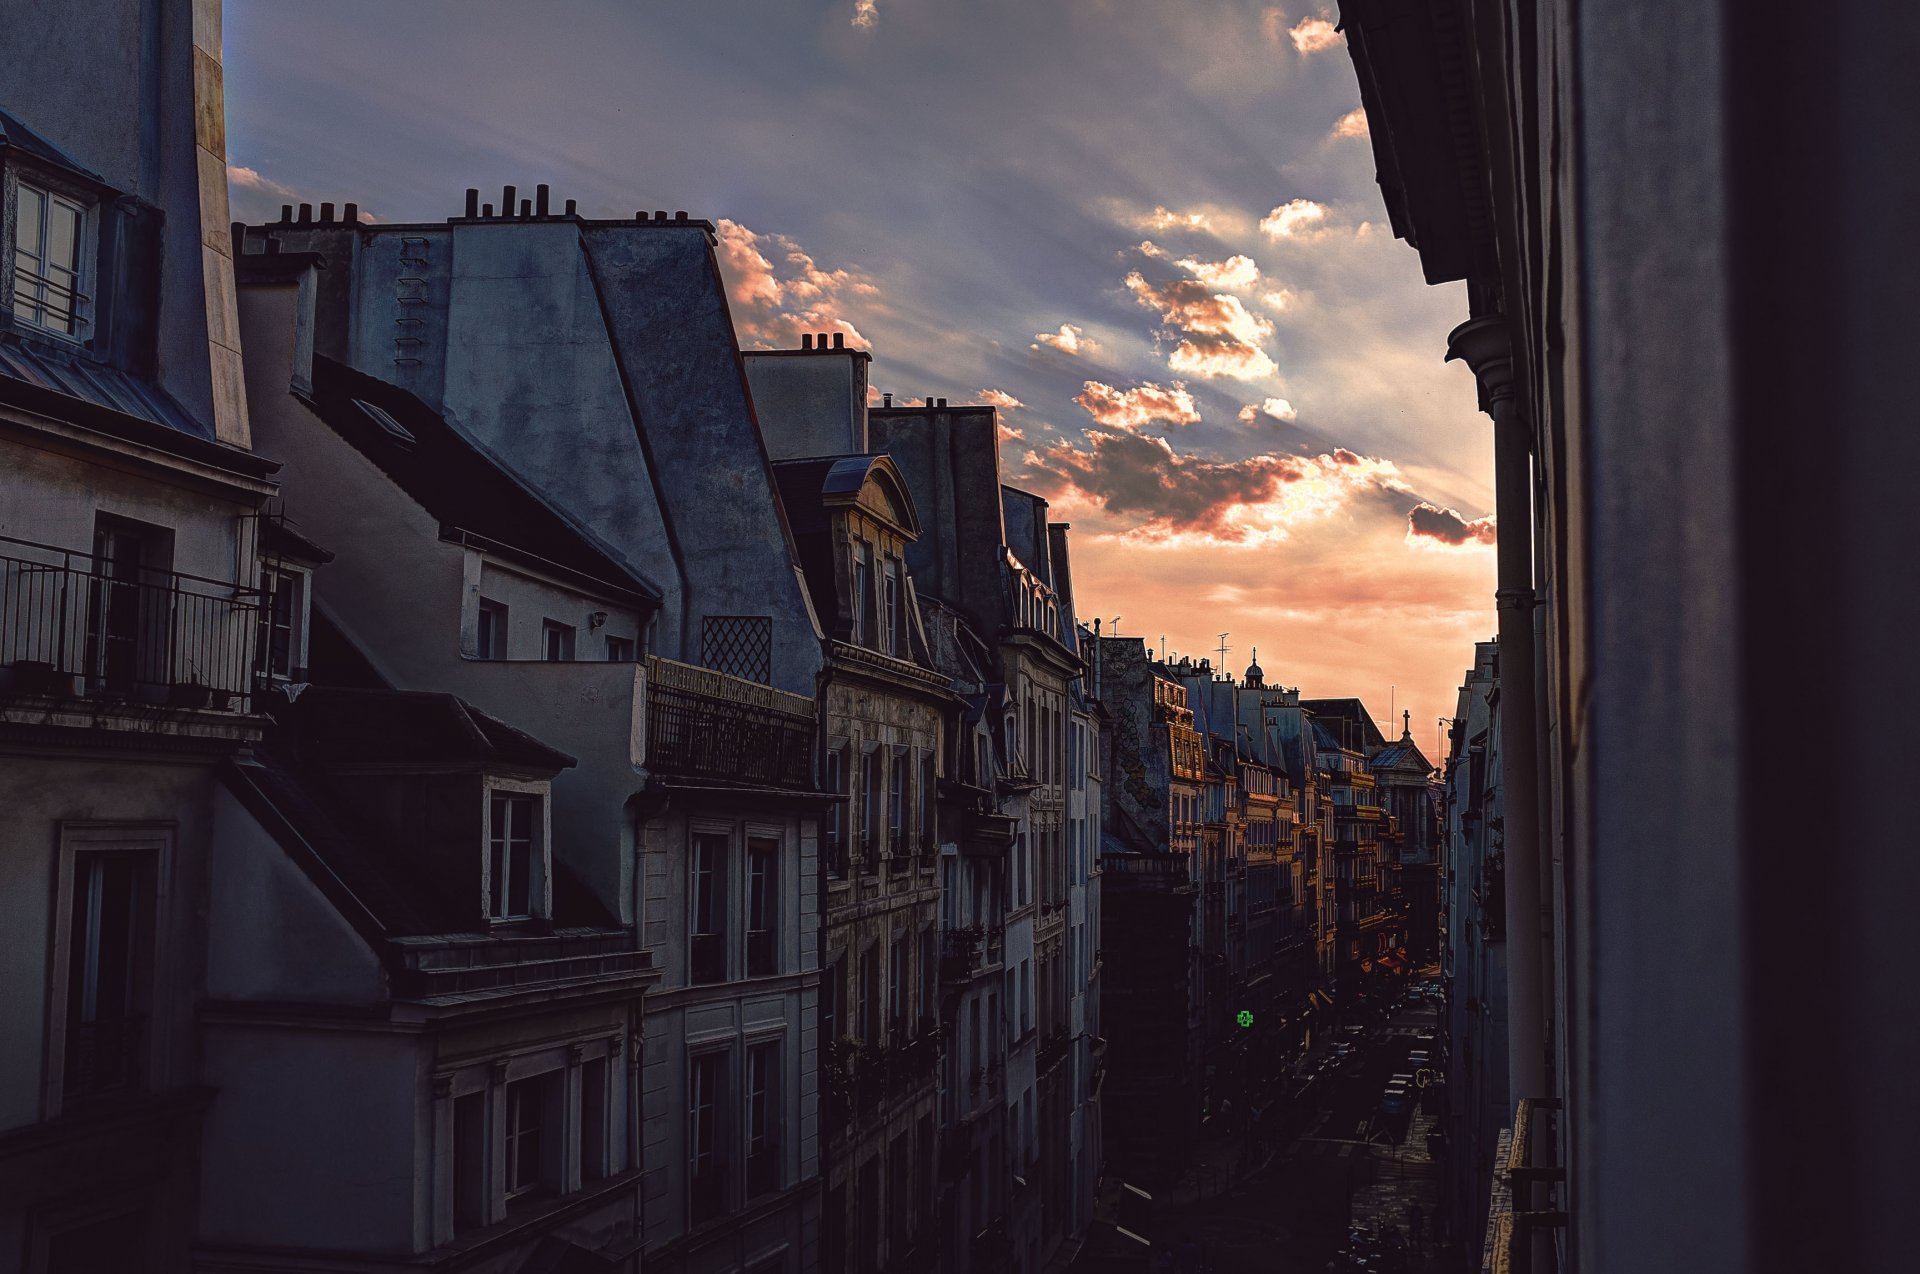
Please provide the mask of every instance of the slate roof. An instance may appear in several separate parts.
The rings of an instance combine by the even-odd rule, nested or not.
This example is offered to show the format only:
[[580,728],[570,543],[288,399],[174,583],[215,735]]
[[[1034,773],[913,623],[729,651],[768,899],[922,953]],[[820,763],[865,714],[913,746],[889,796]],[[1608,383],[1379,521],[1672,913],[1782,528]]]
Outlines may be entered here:
[[212,426],[195,418],[155,384],[75,351],[59,349],[9,333],[0,333],[0,401],[58,418],[76,417],[79,422],[118,434],[128,432],[121,421],[154,426],[213,444],[222,454],[216,462],[228,467],[275,468],[264,460],[248,466],[252,453],[215,442]]
[[0,148],[16,149],[42,162],[55,165],[103,186],[105,182],[96,172],[80,164],[52,143],[27,126],[17,116],[0,106]]
[[553,773],[574,766],[575,759],[448,693],[312,685],[278,715],[296,731],[304,754],[313,761],[365,764],[416,764],[424,762],[453,762],[489,766],[509,766]]
[[1371,768],[1377,770],[1400,768],[1425,772],[1432,768],[1418,748],[1409,740],[1402,740],[1388,745],[1373,756],[1369,762]]
[[412,394],[324,356],[315,355],[309,405],[330,428],[362,454],[448,530],[465,532],[505,551],[526,554],[647,603],[658,604],[660,590],[620,560],[617,555],[519,481],[507,467]]
[[1350,746],[1351,750],[1368,753],[1385,745],[1386,741],[1359,698],[1348,697],[1323,699],[1303,700],[1301,706],[1322,720],[1342,720],[1356,726],[1358,736]]

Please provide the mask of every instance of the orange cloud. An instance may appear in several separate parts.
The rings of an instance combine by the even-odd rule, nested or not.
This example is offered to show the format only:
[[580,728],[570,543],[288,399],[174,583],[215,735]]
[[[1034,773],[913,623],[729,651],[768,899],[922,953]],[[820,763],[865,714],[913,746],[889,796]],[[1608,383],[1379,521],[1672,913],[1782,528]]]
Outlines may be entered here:
[[1151,213],[1138,219],[1135,224],[1138,228],[1162,232],[1170,230],[1193,230],[1209,232],[1214,228],[1211,218],[1204,212],[1177,213],[1163,206],[1156,206]]
[[1085,448],[1064,440],[1025,454],[1026,482],[1065,505],[1084,504],[1105,515],[1115,531],[1139,543],[1157,546],[1189,546],[1200,543],[1249,547],[1286,540],[1298,523],[1326,517],[1363,492],[1407,492],[1394,463],[1338,448],[1314,457],[1272,453],[1234,460],[1212,460],[1180,455],[1162,438],[1132,433],[1089,431]]
[[1165,387],[1149,382],[1123,391],[1097,381],[1088,380],[1075,400],[1098,424],[1111,429],[1133,431],[1155,424],[1175,427],[1198,423],[1201,417],[1195,401],[1181,384]]
[[851,25],[857,28],[870,29],[877,24],[878,14],[875,0],[856,0],[851,21]]
[[1249,288],[1260,282],[1260,272],[1255,262],[1247,256],[1235,255],[1224,261],[1210,262],[1190,257],[1180,259],[1174,263],[1208,286],[1233,290]]
[[1470,521],[1454,510],[1423,501],[1408,512],[1406,538],[1409,543],[1427,542],[1451,546],[1492,545],[1497,542],[1496,519],[1491,515]]
[[988,388],[980,390],[978,396],[980,401],[1004,411],[1023,408],[1025,404],[1011,394],[999,389]]
[[230,185],[284,199],[292,199],[296,194],[291,188],[265,177],[252,167],[229,164],[227,168],[227,174]]
[[1125,285],[1141,305],[1158,311],[1166,327],[1179,333],[1181,339],[1169,358],[1169,369],[1181,373],[1254,379],[1277,373],[1278,367],[1261,346],[1274,331],[1271,323],[1250,313],[1236,296],[1214,292],[1198,279],[1184,279],[1156,285],[1135,270],[1126,276]]
[[1276,239],[1296,237],[1303,237],[1310,232],[1322,228],[1328,211],[1324,206],[1308,199],[1297,198],[1275,208],[1259,222],[1259,228],[1270,237]]
[[1341,37],[1334,24],[1322,16],[1311,16],[1301,20],[1292,27],[1288,33],[1295,48],[1300,55],[1307,56],[1335,47],[1341,43]]
[[865,347],[869,343],[843,312],[851,298],[877,296],[878,289],[862,275],[845,269],[824,270],[792,240],[780,234],[760,234],[724,218],[716,223],[717,255],[728,290],[735,327],[742,343],[762,348],[797,347],[802,334],[832,331],[845,333],[848,343]]
[[1085,353],[1092,353],[1100,348],[1099,343],[1086,336],[1082,328],[1069,323],[1063,323],[1056,333],[1036,333],[1035,342],[1030,348],[1037,351],[1044,347],[1052,349],[1067,355],[1077,357]]
[[1256,423],[1260,417],[1264,416],[1283,421],[1292,421],[1297,419],[1297,411],[1287,399],[1276,397],[1269,397],[1259,404],[1249,404],[1241,408],[1237,416],[1241,422],[1251,424]]
[[1331,135],[1337,139],[1364,139],[1370,136],[1369,122],[1363,108],[1356,108],[1341,116],[1335,123]]

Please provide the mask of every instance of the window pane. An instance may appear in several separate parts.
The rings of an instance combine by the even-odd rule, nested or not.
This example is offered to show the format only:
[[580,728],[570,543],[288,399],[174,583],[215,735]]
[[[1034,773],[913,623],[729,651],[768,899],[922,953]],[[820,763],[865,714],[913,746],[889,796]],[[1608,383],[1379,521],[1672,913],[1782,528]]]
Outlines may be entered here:
[[46,259],[50,266],[58,267],[70,273],[77,272],[80,231],[82,213],[80,207],[55,197],[49,209]]
[[34,256],[37,261],[41,253],[41,236],[44,214],[44,196],[38,191],[23,183],[18,188],[18,197],[16,227],[16,247]]

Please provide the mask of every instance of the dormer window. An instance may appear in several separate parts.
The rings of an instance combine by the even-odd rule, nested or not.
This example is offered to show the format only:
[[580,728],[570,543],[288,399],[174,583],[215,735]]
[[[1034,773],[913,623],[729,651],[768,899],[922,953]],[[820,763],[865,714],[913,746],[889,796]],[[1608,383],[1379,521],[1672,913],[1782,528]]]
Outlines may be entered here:
[[898,654],[900,650],[900,624],[899,603],[900,599],[899,572],[897,563],[888,560],[884,568],[882,604],[881,609],[881,649],[888,654]]
[[544,801],[541,792],[489,789],[487,828],[486,915],[491,922],[502,923],[529,919],[545,911]]
[[74,339],[84,339],[90,301],[84,290],[92,257],[88,250],[89,205],[63,193],[22,178],[18,181],[13,236],[14,293],[13,312],[16,320],[41,330]]

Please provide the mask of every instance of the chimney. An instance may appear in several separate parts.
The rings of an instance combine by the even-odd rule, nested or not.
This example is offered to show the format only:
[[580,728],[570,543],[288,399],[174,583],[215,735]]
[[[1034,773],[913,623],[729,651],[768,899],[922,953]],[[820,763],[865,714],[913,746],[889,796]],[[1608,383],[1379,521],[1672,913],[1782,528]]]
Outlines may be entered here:
[[801,348],[804,350],[813,350],[813,336],[810,332],[802,335],[802,344]]
[[298,208],[298,221],[302,223],[311,223],[313,210],[312,205],[307,203],[301,203]]
[[479,209],[479,192],[477,188],[467,188],[465,195],[464,217],[468,219],[476,219]]
[[577,201],[571,198],[565,201],[564,210],[564,216],[572,217],[577,215]]
[[535,213],[538,217],[545,217],[549,215],[549,198],[550,192],[549,185],[545,183],[536,185]]
[[334,204],[330,202],[323,202],[320,206],[320,223],[325,224],[331,224],[334,219]]
[[484,203],[481,208],[481,218],[488,219],[492,218],[494,214],[492,203]]
[[936,406],[940,408],[946,408],[948,404],[948,400],[944,397],[942,397],[937,400]]
[[655,210],[653,215],[655,220],[663,222],[667,220],[667,213],[663,210]]
[[889,392],[883,394],[883,407],[888,408],[892,408],[894,395]]
[[283,224],[292,222],[293,217],[293,206],[290,204],[282,204],[280,220]]
[[344,204],[342,218],[344,222],[355,225],[359,224],[359,210],[356,202],[348,202]]
[[532,212],[532,201],[529,199],[521,199],[519,205],[519,214],[522,219],[529,218]]
[[505,185],[503,189],[503,194],[500,206],[500,216],[507,218],[512,217],[515,206],[517,190],[514,185]]
[[683,210],[675,212],[675,222],[685,222],[688,218],[688,214]]
[[845,348],[845,333],[836,331],[833,335],[833,348],[839,350]]

